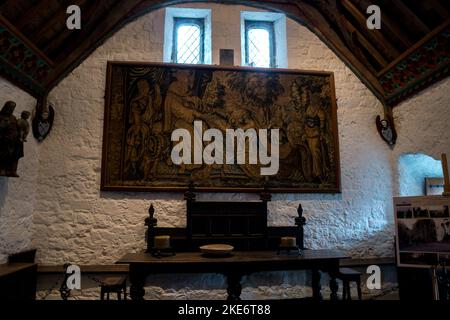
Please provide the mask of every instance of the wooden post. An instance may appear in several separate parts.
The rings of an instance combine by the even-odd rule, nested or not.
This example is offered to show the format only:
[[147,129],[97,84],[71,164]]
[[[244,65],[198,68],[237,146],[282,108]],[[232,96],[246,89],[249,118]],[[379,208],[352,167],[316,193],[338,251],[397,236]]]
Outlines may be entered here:
[[445,196],[450,196],[450,183],[448,167],[447,157],[445,153],[444,152],[441,156],[442,167],[444,176],[444,191],[442,195]]

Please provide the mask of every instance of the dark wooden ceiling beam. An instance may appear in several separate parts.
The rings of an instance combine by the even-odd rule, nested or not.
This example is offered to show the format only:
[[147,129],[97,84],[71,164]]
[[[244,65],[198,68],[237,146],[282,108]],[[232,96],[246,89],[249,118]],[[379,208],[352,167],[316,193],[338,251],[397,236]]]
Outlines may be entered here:
[[313,6],[305,2],[296,2],[300,10],[304,16],[304,21],[308,21],[309,25],[313,32],[333,50],[361,80],[381,101],[384,101],[383,90],[378,80],[370,69],[358,59],[355,55],[347,46],[333,28],[329,24],[322,14]]
[[403,60],[413,53],[431,39],[441,32],[448,26],[450,26],[450,18],[445,21],[438,27],[433,30],[403,53],[395,60],[390,63],[384,69],[379,72],[377,76],[380,77],[382,76],[398,64]]
[[387,16],[382,14],[382,28],[384,27],[388,29],[405,48],[409,48],[410,46],[414,44],[414,41],[407,31],[406,33],[398,23]]
[[38,17],[42,16],[43,13],[47,13],[49,6],[49,5],[48,1],[39,1],[33,5],[27,10],[21,14],[19,18],[15,23],[16,28],[17,28],[22,31],[26,25],[30,23],[30,19],[35,19]]
[[19,39],[30,49],[42,59],[50,66],[52,67],[54,66],[54,62],[43,52],[31,41],[13,25],[10,21],[0,14],[0,23],[4,25]]
[[71,53],[67,55],[65,59],[59,63],[52,77],[48,80],[46,84],[49,89],[53,87],[62,76],[69,72],[80,63],[82,62],[82,58],[86,56],[105,40],[109,33],[113,31],[123,21],[123,17],[125,16],[137,6],[142,0],[128,0],[126,1],[118,1],[111,9],[108,13],[108,19],[103,19],[100,23],[96,25],[95,30],[91,33],[89,37],[84,39]]
[[60,10],[57,11],[50,19],[46,20],[36,28],[37,32],[33,35],[33,39],[36,44],[40,44],[43,39],[55,25],[64,21],[67,19],[67,15],[66,11],[68,6],[74,4],[82,7],[87,0],[63,0],[61,6]]
[[[376,74],[387,62],[373,46],[369,48],[365,48],[363,43],[369,43],[360,32],[353,25],[344,14],[340,5],[340,1],[334,0],[319,0],[317,1],[311,1],[312,6],[316,8],[324,17],[324,18],[330,22],[330,26],[332,29],[337,31],[344,43],[350,50],[369,70],[372,74]],[[370,60],[369,56],[374,58]]]
[[[248,5],[254,7],[260,7],[265,8],[269,7],[277,11],[283,12],[289,16],[298,16],[298,8],[296,4],[297,1],[289,0],[261,0],[257,1],[235,0],[219,0],[221,1],[214,0],[209,2],[218,3],[240,5]],[[163,7],[170,6],[172,3],[165,1],[146,0],[142,0],[140,4],[138,5],[129,13],[127,18],[146,12],[152,9],[157,9]],[[192,0],[191,2],[195,2],[204,3],[204,0]],[[173,5],[184,1],[173,0]]]
[[[433,12],[444,20],[449,19],[450,17],[450,13],[449,9],[442,6],[438,0],[429,0],[425,1],[421,1],[421,5],[422,5],[426,8],[433,9]],[[447,1],[449,0],[445,0]]]
[[349,0],[342,0],[342,4],[355,19],[358,23],[359,27],[359,30],[367,30],[365,33],[372,41],[376,42],[379,47],[383,48],[384,55],[388,57],[392,61],[402,53],[385,37],[384,37],[380,30],[368,30],[366,26],[367,17]]
[[37,0],[15,0],[12,4],[12,1],[5,0],[0,2],[0,13],[5,17],[11,21],[15,22],[23,13],[23,12],[28,10],[34,5]]
[[5,12],[8,7],[9,9],[9,4],[7,0],[0,0],[0,14],[4,15]]
[[431,31],[429,27],[409,8],[402,0],[391,0],[393,6],[394,5],[402,14],[402,22],[406,22],[414,28],[421,36],[422,37],[429,33]]
[[89,6],[83,11],[82,16],[82,30],[68,30],[65,28],[54,37],[48,40],[43,49],[50,56],[55,57],[55,60],[57,60],[56,56],[54,53],[54,51],[65,47],[64,44],[67,39],[73,34],[76,33],[77,37],[81,39],[87,36],[95,29],[96,25],[102,17],[106,10],[103,1],[91,1]]
[[[349,21],[345,20],[341,22],[346,24],[346,28],[348,29],[350,33],[356,35],[356,39],[369,53],[377,62],[381,67],[382,68],[384,68],[388,63],[388,62],[378,51],[353,25],[349,22]],[[355,46],[359,45],[357,43],[353,43],[354,47]]]
[[370,5],[374,4],[379,5],[382,11],[381,13],[382,31],[387,29],[389,33],[393,36],[394,40],[401,44],[404,48],[408,48],[414,44],[412,37],[410,37],[408,32],[402,29],[398,23],[390,18],[383,9],[380,3],[369,0],[354,0],[355,4],[358,4],[359,8],[367,9]]

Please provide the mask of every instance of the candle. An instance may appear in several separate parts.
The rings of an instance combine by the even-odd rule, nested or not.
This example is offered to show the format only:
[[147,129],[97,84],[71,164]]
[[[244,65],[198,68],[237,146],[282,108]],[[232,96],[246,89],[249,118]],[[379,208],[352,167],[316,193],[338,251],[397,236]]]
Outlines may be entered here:
[[295,247],[296,245],[296,238],[294,237],[282,237],[281,240],[281,246],[284,247]]
[[170,236],[166,235],[161,235],[163,236],[155,236],[154,238],[155,248],[158,249],[166,249],[170,247]]

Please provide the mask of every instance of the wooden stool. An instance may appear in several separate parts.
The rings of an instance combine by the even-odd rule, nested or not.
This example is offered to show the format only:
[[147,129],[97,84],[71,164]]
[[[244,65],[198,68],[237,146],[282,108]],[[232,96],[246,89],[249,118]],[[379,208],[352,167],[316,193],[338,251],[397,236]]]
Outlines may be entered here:
[[362,301],[361,284],[361,273],[353,269],[347,268],[340,268],[339,271],[338,279],[342,280],[343,284],[343,292],[342,299],[345,300],[351,300],[351,297],[350,282],[355,282],[357,286],[358,297],[360,301],[361,299]]
[[124,295],[124,300],[127,300],[126,285],[126,277],[109,277],[104,280],[100,286],[101,288],[101,300],[104,300],[104,296],[106,292],[107,298],[107,300],[111,300],[109,298],[109,293],[114,292],[112,293],[117,293],[118,300],[121,300],[121,296],[122,290]]

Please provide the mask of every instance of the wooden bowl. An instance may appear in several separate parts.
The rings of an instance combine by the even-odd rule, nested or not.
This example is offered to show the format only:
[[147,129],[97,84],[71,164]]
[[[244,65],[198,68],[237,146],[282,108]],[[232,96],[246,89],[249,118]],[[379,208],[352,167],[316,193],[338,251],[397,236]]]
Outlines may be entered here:
[[230,245],[224,244],[212,244],[208,245],[205,245],[200,247],[200,251],[204,254],[208,255],[219,256],[229,255],[233,251],[234,247]]

